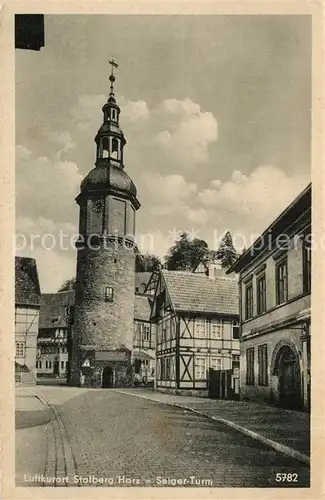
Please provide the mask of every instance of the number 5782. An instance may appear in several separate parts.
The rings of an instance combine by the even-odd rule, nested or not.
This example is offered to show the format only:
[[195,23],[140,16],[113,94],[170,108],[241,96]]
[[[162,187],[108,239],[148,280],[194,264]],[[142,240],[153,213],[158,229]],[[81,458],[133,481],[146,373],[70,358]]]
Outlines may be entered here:
[[276,479],[275,477],[276,482],[286,482],[290,483],[294,482],[298,482],[298,474],[296,473],[276,473]]

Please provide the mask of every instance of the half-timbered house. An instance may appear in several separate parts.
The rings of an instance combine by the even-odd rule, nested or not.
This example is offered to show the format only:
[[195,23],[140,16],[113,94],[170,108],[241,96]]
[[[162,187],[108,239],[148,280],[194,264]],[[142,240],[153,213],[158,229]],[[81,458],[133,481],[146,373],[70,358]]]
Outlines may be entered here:
[[150,322],[150,315],[151,311],[150,302],[150,298],[145,294],[136,293],[135,296],[134,321],[134,332],[132,356],[135,379],[134,381],[154,385],[156,359],[155,355],[156,345],[156,334],[155,336],[156,325]]
[[151,319],[157,326],[156,369],[156,389],[163,390],[186,392],[195,395],[208,395],[208,369],[229,370],[239,367],[239,315],[238,284],[236,279],[221,277],[206,276],[205,274],[180,271],[169,271],[164,269],[159,272],[154,273],[150,281],[156,283],[151,312]]
[[68,341],[69,327],[67,319],[67,308],[74,305],[74,291],[61,291],[63,292],[42,294],[41,302],[39,326],[39,332],[37,341],[38,353],[36,365],[38,376],[51,376],[66,377],[68,369]]
[[36,383],[36,349],[39,320],[40,298],[40,288],[36,263],[35,259],[23,257],[15,257],[15,348],[15,378],[17,383]]

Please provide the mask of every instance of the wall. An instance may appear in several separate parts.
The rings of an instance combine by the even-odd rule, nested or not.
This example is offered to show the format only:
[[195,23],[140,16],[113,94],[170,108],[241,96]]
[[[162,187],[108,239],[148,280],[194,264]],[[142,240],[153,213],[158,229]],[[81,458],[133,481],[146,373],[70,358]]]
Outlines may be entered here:
[[[303,269],[303,262],[302,245],[301,240],[291,239],[291,246],[287,253],[288,279],[288,301],[293,301],[289,304],[276,305],[276,265],[275,252],[269,252],[267,256],[262,257],[258,259],[248,268],[241,274],[241,296],[243,316],[242,336],[248,333],[255,328],[259,328],[274,321],[282,319],[298,312],[305,308],[310,307],[310,294],[303,296],[303,279],[302,275]],[[257,316],[256,284],[256,272],[262,265],[265,266],[267,311],[264,315]],[[253,318],[249,320],[245,320],[245,283],[251,275],[253,279]]]
[[[302,324],[300,327],[290,328],[274,331],[270,333],[245,340],[242,344],[240,364],[241,399],[263,400],[268,403],[276,403],[279,399],[278,377],[272,375],[272,363],[274,360],[274,356],[278,349],[278,346],[286,343],[294,349],[299,358],[302,383],[305,369],[302,360],[302,343],[301,339],[302,333]],[[267,344],[268,354],[268,386],[262,386],[258,384],[258,345]],[[255,347],[254,360],[254,365],[255,381],[254,385],[246,385],[246,348]]]
[[[272,375],[272,357],[279,344],[288,342],[298,357],[301,376],[302,400],[307,400],[302,388],[306,387],[307,367],[302,355],[303,350],[302,337],[304,333],[304,324],[309,322],[311,299],[310,293],[304,293],[303,286],[303,261],[302,240],[296,236],[292,236],[289,247],[286,252],[275,250],[269,250],[265,255],[258,258],[246,269],[240,274],[241,286],[241,303],[243,315],[245,315],[245,281],[253,277],[253,318],[248,320],[242,319],[240,376],[241,392],[241,398],[263,400],[269,402],[277,402],[279,398],[279,381],[277,377]],[[286,255],[287,259],[288,281],[288,301],[279,305],[276,304],[276,262]],[[257,311],[256,288],[256,275],[263,266],[266,278],[266,290],[267,308],[266,312],[258,316]],[[268,386],[258,386],[258,355],[257,346],[267,343],[268,349]],[[255,348],[254,364],[255,374],[255,385],[246,385],[246,350],[249,346]],[[299,319],[303,312],[306,316],[305,321]]]

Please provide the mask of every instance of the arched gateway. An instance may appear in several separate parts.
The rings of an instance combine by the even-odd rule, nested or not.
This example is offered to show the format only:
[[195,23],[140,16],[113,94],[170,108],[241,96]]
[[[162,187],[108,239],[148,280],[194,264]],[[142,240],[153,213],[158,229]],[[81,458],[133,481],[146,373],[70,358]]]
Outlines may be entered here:
[[106,366],[103,371],[102,376],[102,388],[112,388],[114,385],[114,374],[112,369],[110,366]]
[[301,376],[298,353],[293,345],[287,343],[285,344],[279,345],[274,354],[272,374],[278,377],[278,392],[279,396],[278,400],[280,405],[285,408],[294,409],[300,409],[302,404],[301,393]]

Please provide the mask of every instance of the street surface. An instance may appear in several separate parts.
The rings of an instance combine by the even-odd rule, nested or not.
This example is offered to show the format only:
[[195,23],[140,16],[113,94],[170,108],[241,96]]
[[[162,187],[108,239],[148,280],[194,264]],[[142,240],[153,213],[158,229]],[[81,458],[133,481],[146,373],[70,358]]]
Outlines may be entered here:
[[[41,409],[40,400],[32,398],[28,408],[20,397],[16,413],[16,486],[172,486],[233,487],[300,487],[309,485],[309,467],[276,451],[272,450],[224,425],[199,416],[187,411],[120,393],[113,389],[84,389],[65,387],[37,386],[36,389],[50,405]],[[277,473],[287,474],[286,481],[276,482]],[[52,483],[47,483],[47,478],[54,478]]]

